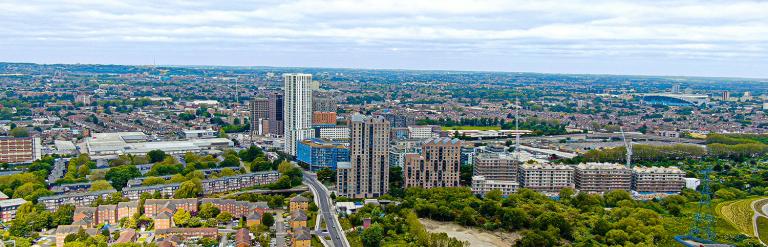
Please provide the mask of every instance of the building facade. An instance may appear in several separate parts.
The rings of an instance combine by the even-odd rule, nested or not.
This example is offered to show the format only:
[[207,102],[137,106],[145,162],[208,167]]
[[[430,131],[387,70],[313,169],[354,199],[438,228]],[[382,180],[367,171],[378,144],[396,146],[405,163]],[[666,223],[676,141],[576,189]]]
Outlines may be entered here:
[[311,88],[312,76],[308,74],[289,73],[283,75],[284,79],[284,90],[285,94],[284,103],[284,136],[285,140],[284,147],[284,151],[288,154],[295,156],[297,154],[296,147],[299,141],[312,137],[312,90]]
[[546,163],[525,163],[520,166],[519,173],[519,182],[522,187],[531,189],[536,191],[548,193],[556,193],[565,188],[574,188],[573,176],[574,174],[574,168],[570,166]]
[[443,187],[459,187],[461,160],[461,148],[464,142],[457,139],[445,138],[434,138],[423,143],[421,154],[409,154],[405,155],[405,163],[403,173],[405,187],[420,187],[424,188]]
[[268,95],[269,110],[268,115],[268,133],[273,136],[282,136],[284,133],[284,94],[280,92],[273,92]]
[[258,97],[254,97],[250,102],[249,106],[250,110],[251,132],[251,136],[261,136],[266,135],[269,131],[269,121],[270,103],[268,98]]
[[15,138],[13,137],[0,137],[0,163],[27,163],[41,158],[41,142],[40,138],[30,137]]
[[389,168],[389,138],[390,124],[382,117],[368,117],[358,114],[354,114],[348,124],[351,130],[350,157],[350,163],[348,167],[339,166],[337,174],[337,189],[339,195],[354,198],[380,197],[388,192]]
[[297,148],[297,160],[309,165],[311,171],[316,171],[325,168],[336,170],[337,164],[339,162],[349,162],[350,154],[348,144],[341,142],[334,142],[326,140],[313,138],[301,141]]
[[109,194],[117,192],[118,191],[114,190],[106,190],[89,192],[77,193],[71,193],[59,195],[40,197],[37,202],[43,203],[48,211],[56,211],[59,207],[63,205],[70,204],[76,206],[89,206],[100,197],[103,199],[107,198]]
[[581,191],[591,193],[602,193],[614,190],[622,190],[629,191],[631,186],[632,174],[631,170],[623,164],[609,163],[583,163],[575,166],[575,175],[574,177],[576,188]]
[[521,163],[512,155],[507,153],[478,153],[473,159],[473,176],[482,176],[488,180],[511,181],[518,181],[519,177],[518,172]]
[[632,172],[632,190],[642,193],[680,193],[683,187],[685,187],[685,182],[684,178],[685,174],[680,168],[676,167],[633,167]]
[[513,193],[517,192],[520,186],[518,182],[514,181],[492,180],[487,179],[483,176],[473,176],[471,189],[473,194],[478,195],[484,195],[493,190],[500,190],[503,196],[508,196]]
[[316,111],[312,113],[312,124],[316,125],[319,124],[328,124],[335,125],[337,116],[336,112],[322,112]]
[[414,139],[428,139],[432,138],[437,137],[437,134],[433,131],[434,127],[435,126],[411,126],[407,127],[409,131],[409,138]]
[[326,97],[317,97],[317,96],[313,98],[312,105],[312,111],[315,112],[336,112],[338,108],[337,103],[337,102],[334,98]]
[[316,138],[335,140],[346,140],[350,138],[350,130],[347,126],[327,125],[317,125],[313,126],[315,137]]
[[0,203],[0,219],[4,222],[9,222],[15,219],[17,210],[21,205],[27,202],[27,201],[21,198],[13,198],[15,199],[1,200]]

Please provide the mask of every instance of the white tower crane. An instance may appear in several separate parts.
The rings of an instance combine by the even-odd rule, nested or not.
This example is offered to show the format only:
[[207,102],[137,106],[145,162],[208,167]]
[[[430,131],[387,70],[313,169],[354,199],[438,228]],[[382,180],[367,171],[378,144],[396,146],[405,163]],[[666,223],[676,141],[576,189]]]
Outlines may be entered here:
[[630,168],[632,168],[631,159],[633,153],[633,149],[631,140],[628,142],[626,138],[625,134],[622,127],[620,129],[622,136],[622,137],[626,151],[626,166]]

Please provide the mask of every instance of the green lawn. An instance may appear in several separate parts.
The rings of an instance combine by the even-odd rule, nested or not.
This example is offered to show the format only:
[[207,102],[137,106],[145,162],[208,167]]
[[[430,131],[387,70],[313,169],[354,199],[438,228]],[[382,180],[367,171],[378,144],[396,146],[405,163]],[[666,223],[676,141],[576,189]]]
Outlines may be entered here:
[[445,126],[441,127],[443,131],[447,130],[501,130],[501,127],[499,126],[455,126],[447,127],[449,126]]
[[768,243],[768,218],[764,217],[759,217],[757,220],[758,229],[759,237],[764,243]]
[[734,227],[740,231],[740,232],[749,236],[754,236],[753,231],[752,223],[752,219],[754,215],[753,211],[751,207],[751,202],[756,199],[754,198],[750,199],[746,199],[734,201],[724,202],[720,205],[722,205],[718,211],[719,216],[721,216],[725,219]]

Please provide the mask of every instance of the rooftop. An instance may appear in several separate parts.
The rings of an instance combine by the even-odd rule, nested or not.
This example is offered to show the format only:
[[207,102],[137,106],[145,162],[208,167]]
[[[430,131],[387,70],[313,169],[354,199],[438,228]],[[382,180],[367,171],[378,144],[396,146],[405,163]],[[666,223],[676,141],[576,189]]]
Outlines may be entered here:
[[0,203],[0,208],[2,208],[12,206],[18,206],[23,204],[27,202],[27,201],[21,198],[16,198],[12,199],[6,200],[1,200]]
[[665,167],[636,167],[638,166],[632,168],[633,171],[639,173],[666,173],[683,174],[684,172],[679,168],[675,166]]
[[614,163],[602,163],[590,162],[588,163],[582,163],[577,165],[576,168],[582,170],[628,170],[630,169],[626,166],[622,164]]

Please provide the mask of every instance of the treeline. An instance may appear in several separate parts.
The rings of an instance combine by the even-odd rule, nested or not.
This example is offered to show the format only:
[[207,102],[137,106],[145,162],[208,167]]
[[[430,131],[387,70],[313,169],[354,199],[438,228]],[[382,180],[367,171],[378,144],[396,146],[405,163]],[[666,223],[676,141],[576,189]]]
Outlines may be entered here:
[[[712,134],[707,137],[707,143],[706,147],[690,144],[660,145],[649,145],[639,144],[633,145],[633,161],[646,162],[655,162],[677,160],[699,159],[707,157],[740,161],[762,156],[768,154],[768,135],[746,134]],[[626,150],[624,146],[598,150],[590,150],[583,154],[575,158],[563,161],[567,163],[596,162],[624,162],[626,155]]]
[[751,158],[762,156],[768,154],[768,135],[760,134],[709,134],[706,139],[708,152],[711,156],[721,158],[730,159],[738,161],[742,161]]
[[[403,209],[412,209],[419,217],[442,221],[451,221],[461,225],[479,227],[487,230],[522,231],[522,237],[514,246],[560,246],[569,244],[575,246],[666,246],[674,243],[673,237],[674,233],[664,227],[663,216],[682,217],[685,204],[698,199],[698,194],[694,191],[687,190],[681,195],[673,195],[661,200],[647,201],[634,201],[628,191],[611,191],[603,195],[582,193],[575,194],[574,189],[565,189],[560,192],[560,200],[554,200],[540,193],[527,189],[522,189],[506,198],[497,190],[487,194],[484,198],[479,198],[472,194],[469,188],[434,188],[430,189],[410,188],[406,190],[402,205],[387,207],[386,212],[398,212]],[[613,208],[606,212],[606,207]]]
[[[498,126],[506,130],[511,130],[516,128],[515,121],[506,121],[505,119],[495,118],[464,118],[457,120],[446,118],[433,119],[427,118],[423,119],[417,120],[417,124],[422,125],[438,125],[447,127],[462,126]],[[534,135],[559,135],[567,133],[566,128],[567,124],[564,124],[557,120],[550,120],[533,117],[530,117],[518,123],[519,129],[527,130],[531,130]]]
[[[688,144],[679,144],[662,146],[639,144],[633,145],[633,152],[632,161],[648,161],[652,162],[659,161],[675,160],[698,159],[704,157],[707,153],[706,149],[700,146]],[[599,162],[624,162],[626,157],[626,148],[622,146],[612,148],[597,150],[590,150],[583,154],[572,159],[566,161],[566,163]]]

